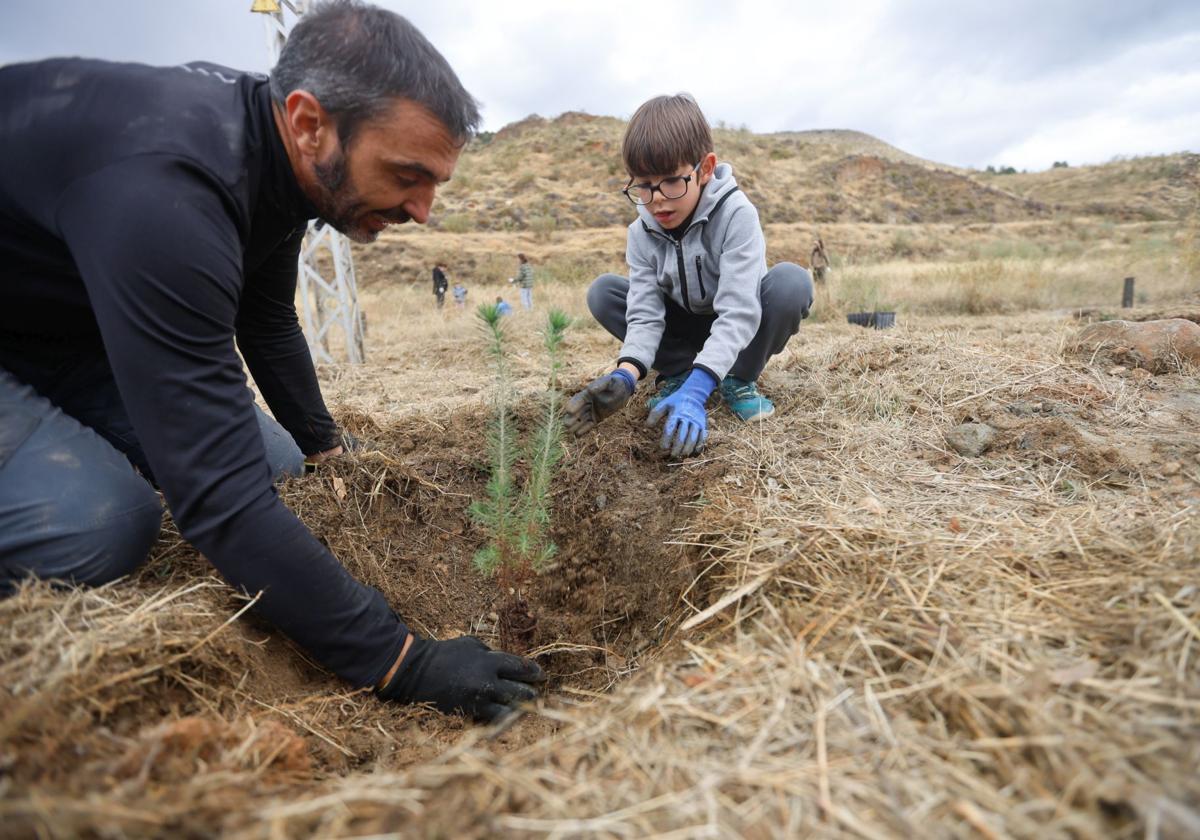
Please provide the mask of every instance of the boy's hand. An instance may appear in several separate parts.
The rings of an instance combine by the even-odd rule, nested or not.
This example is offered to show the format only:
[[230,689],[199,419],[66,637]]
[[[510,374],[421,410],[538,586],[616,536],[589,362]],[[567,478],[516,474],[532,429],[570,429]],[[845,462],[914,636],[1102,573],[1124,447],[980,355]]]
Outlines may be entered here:
[[623,407],[632,395],[636,384],[636,378],[626,370],[619,369],[594,380],[569,400],[564,409],[564,427],[566,431],[578,437],[592,430],[599,422],[615,413]]
[[646,426],[654,427],[666,416],[661,445],[662,449],[670,449],[672,457],[686,457],[698,452],[703,448],[708,436],[705,403],[717,384],[713,376],[703,369],[695,368],[682,386],[674,393],[661,401],[649,415]]

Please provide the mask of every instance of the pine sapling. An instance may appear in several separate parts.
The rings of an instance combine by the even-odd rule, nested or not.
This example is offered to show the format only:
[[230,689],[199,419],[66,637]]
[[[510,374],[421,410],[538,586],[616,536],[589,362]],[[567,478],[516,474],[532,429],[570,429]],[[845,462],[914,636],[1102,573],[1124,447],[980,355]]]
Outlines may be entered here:
[[507,648],[517,648],[530,642],[537,624],[522,596],[521,587],[533,573],[542,571],[557,549],[549,537],[551,491],[555,470],[563,455],[561,411],[563,396],[559,388],[563,338],[571,319],[559,310],[550,310],[542,334],[548,362],[548,380],[541,418],[524,451],[529,475],[519,489],[513,473],[519,449],[513,408],[514,398],[503,319],[495,305],[483,305],[476,311],[485,333],[495,375],[494,416],[489,426],[488,439],[491,472],[485,498],[472,504],[471,515],[488,530],[488,543],[475,556],[475,565],[485,576],[495,576],[501,591],[510,593],[510,599],[499,607],[501,642]]
[[542,334],[548,362],[548,381],[544,401],[542,418],[528,447],[529,477],[525,485],[520,510],[521,528],[519,546],[519,554],[535,572],[540,572],[555,554],[557,548],[548,536],[550,521],[549,503],[552,481],[563,452],[562,441],[563,427],[561,414],[563,395],[559,388],[559,374],[562,368],[562,346],[564,335],[571,322],[570,318],[560,310],[550,310]]
[[489,576],[504,568],[514,567],[517,563],[518,517],[513,470],[517,455],[516,430],[511,406],[512,390],[502,317],[495,304],[481,304],[477,311],[487,342],[488,352],[492,360],[495,380],[493,393],[494,413],[488,428],[487,437],[490,460],[490,473],[485,499],[474,501],[470,512],[489,532],[489,542],[476,555],[474,561],[479,571]]

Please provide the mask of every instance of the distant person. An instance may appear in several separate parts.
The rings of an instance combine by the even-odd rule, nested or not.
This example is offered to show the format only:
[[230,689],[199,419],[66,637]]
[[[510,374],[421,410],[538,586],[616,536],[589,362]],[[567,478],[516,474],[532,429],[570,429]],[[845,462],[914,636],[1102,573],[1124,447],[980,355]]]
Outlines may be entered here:
[[[439,184],[449,179],[480,119],[478,107],[444,58],[407,19],[361,2],[316,4],[294,27],[269,77],[204,63],[161,67],[72,58],[0,67],[0,421],[0,598],[31,577],[94,587],[131,574],[146,561],[160,530],[162,493],[181,533],[234,590],[256,596],[254,610],[325,667],[357,687],[373,687],[380,697],[493,720],[533,697],[542,672],[533,661],[491,650],[475,637],[436,640],[410,631],[380,591],[357,581],[278,496],[273,478],[342,452],[344,439],[326,407],[295,308],[298,259],[308,220],[317,216],[355,242],[370,243],[389,225],[426,221]],[[245,370],[249,370],[275,417],[257,410]]]
[[519,267],[517,276],[510,281],[516,283],[520,291],[520,300],[525,311],[531,311],[533,307],[533,297],[532,293],[534,282],[533,269],[525,254],[518,253]]
[[433,289],[436,299],[436,307],[441,310],[444,306],[445,294],[448,288],[448,281],[445,273],[446,265],[443,263],[439,263],[434,266],[432,273],[433,285]]
[[501,316],[511,315],[513,311],[512,306],[501,297],[499,295],[496,299],[496,307],[497,313]]
[[456,304],[459,309],[463,309],[465,308],[468,291],[466,287],[460,283],[456,283],[452,288],[452,294]]
[[706,401],[715,389],[735,416],[744,421],[760,420],[774,413],[773,403],[758,391],[757,381],[769,357],[782,351],[812,307],[814,291],[810,273],[795,264],[781,263],[767,270],[765,242],[756,209],[735,183],[731,164],[717,162],[709,125],[691,95],[659,96],[642,105],[629,122],[622,144],[623,163],[631,179],[622,193],[638,208],[638,218],[628,227],[626,258],[631,276],[602,275],[588,288],[587,303],[596,320],[623,342],[616,370],[595,380],[568,402],[566,427],[578,437],[623,406],[652,367],[657,373],[658,392],[648,401],[650,426],[666,420],[661,445],[676,457],[700,451],[707,437]]
[[815,241],[811,254],[810,264],[814,280],[818,283],[824,283],[827,277],[830,266],[830,262],[822,239],[818,236]]

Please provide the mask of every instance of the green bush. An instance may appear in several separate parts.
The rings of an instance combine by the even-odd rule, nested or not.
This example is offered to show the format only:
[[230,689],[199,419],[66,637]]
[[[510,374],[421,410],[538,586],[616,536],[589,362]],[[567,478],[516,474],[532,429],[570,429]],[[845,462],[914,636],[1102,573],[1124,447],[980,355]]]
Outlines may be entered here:
[[527,224],[529,229],[534,233],[536,238],[540,241],[548,241],[552,239],[554,233],[557,229],[558,225],[557,219],[553,216],[549,214],[537,214],[530,217]]

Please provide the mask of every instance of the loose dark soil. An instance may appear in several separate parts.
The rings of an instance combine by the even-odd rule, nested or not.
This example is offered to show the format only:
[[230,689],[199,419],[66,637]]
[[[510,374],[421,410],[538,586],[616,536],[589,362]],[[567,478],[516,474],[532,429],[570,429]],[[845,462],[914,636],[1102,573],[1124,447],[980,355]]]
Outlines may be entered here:
[[[365,416],[343,416],[345,427],[369,442],[366,451],[336,460],[311,477],[290,483],[283,493],[313,530],[359,578],[379,588],[417,632],[441,639],[470,632],[499,645],[499,624],[510,623],[513,640],[549,670],[553,686],[594,690],[606,687],[636,663],[640,655],[661,641],[683,612],[681,597],[698,575],[696,552],[672,543],[703,501],[703,487],[724,473],[720,462],[672,463],[659,452],[655,435],[639,426],[639,411],[608,420],[599,433],[568,444],[552,500],[552,538],[558,549],[554,562],[521,593],[503,592],[476,570],[472,561],[487,535],[468,515],[469,501],[482,495],[487,479],[486,410],[450,417],[441,426],[416,418],[382,428]],[[530,403],[517,416],[522,431],[536,423],[536,404]]]

